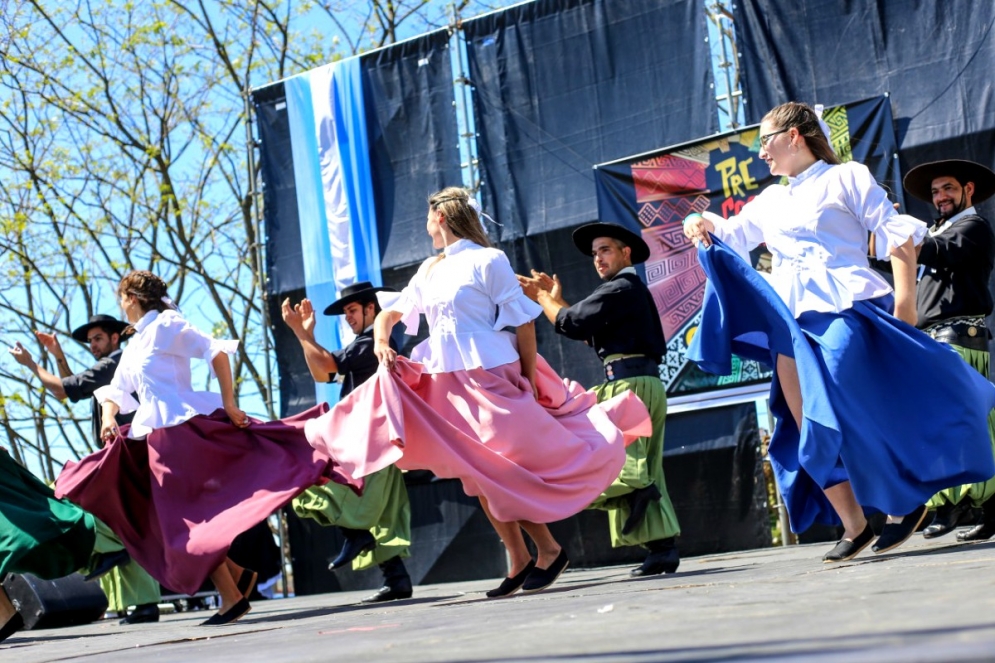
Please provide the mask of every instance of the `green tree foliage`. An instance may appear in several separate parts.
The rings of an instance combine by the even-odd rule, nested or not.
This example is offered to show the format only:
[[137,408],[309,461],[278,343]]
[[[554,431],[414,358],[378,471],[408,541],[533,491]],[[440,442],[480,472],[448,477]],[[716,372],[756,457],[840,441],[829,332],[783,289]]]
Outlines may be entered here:
[[[270,357],[263,352],[266,329],[258,262],[260,257],[254,174],[248,168],[247,94],[254,87],[447,23],[451,7],[425,1],[312,3],[229,0],[16,0],[5,5],[0,34],[0,332],[8,345],[19,339],[40,363],[57,372],[30,330],[58,333],[74,371],[92,364],[92,357],[67,334],[94,313],[118,313],[113,289],[122,275],[132,269],[151,269],[168,280],[171,295],[191,318],[199,316],[214,333],[242,340],[233,367],[243,400],[258,403],[256,415],[275,417],[267,379]],[[74,406],[43,392],[36,378],[9,359],[0,358],[0,443],[51,478],[64,460],[91,452],[88,403]]]

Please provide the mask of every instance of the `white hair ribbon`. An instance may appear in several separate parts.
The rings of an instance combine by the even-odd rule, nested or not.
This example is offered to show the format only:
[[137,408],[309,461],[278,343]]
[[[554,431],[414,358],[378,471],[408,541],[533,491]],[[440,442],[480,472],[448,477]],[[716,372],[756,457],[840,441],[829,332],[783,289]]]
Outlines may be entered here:
[[168,296],[162,296],[161,300],[168,308],[179,312],[179,309],[175,302]]
[[[501,227],[502,225],[494,220],[492,217],[482,212],[480,204],[474,196],[468,196],[468,204],[477,214],[481,220],[485,219],[496,226]],[[481,221],[481,225],[485,233],[488,234],[486,225]]]
[[824,104],[816,104],[813,108],[821,129],[827,140],[832,147],[831,132],[830,128],[828,125],[822,118],[824,110]]

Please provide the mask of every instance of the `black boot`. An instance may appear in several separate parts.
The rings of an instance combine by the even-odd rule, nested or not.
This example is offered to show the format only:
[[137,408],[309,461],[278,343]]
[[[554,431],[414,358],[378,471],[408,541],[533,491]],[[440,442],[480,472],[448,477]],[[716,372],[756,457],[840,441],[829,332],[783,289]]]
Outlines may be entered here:
[[676,537],[651,541],[645,544],[650,551],[641,566],[631,571],[629,576],[638,577],[656,575],[663,573],[675,573],[680,563],[679,554],[676,543]]
[[986,501],[982,506],[982,517],[979,523],[968,531],[957,533],[957,540],[963,542],[989,540],[995,533],[995,496]]
[[965,499],[958,504],[944,504],[936,509],[931,523],[923,531],[923,537],[927,539],[936,538],[947,534],[962,524],[967,524],[967,520],[970,516],[972,509],[970,501]]
[[400,557],[394,557],[379,565],[384,577],[384,586],[373,595],[362,599],[362,603],[374,603],[411,598],[413,591],[411,580]]
[[373,549],[376,545],[376,538],[367,530],[358,530],[341,527],[339,528],[345,539],[345,543],[342,548],[337,557],[329,564],[328,569],[331,571],[350,563],[358,556]]
[[630,509],[630,515],[626,520],[621,531],[621,535],[628,535],[637,528],[642,521],[649,505],[653,502],[659,500],[662,496],[659,490],[655,484],[650,484],[649,486],[635,490],[626,496]]

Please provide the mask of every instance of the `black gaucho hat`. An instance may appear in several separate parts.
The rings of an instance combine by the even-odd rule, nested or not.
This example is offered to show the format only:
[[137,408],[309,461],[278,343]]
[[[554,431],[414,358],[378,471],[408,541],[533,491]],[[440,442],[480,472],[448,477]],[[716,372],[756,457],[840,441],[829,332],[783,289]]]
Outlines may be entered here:
[[974,182],[975,190],[972,199],[972,204],[978,204],[995,194],[995,172],[982,165],[971,161],[952,159],[922,164],[915,167],[908,172],[903,181],[904,188],[915,197],[926,202],[932,202],[932,194],[931,190],[933,180],[939,177],[956,177],[961,183]]
[[631,248],[631,264],[639,264],[645,262],[650,257],[650,249],[644,240],[636,233],[618,224],[602,222],[595,222],[583,225],[575,229],[572,235],[575,246],[584,254],[590,256],[591,254],[593,240],[599,237],[610,237],[621,241]]
[[385,287],[375,287],[368,281],[362,281],[343,288],[340,298],[324,309],[324,315],[343,315],[345,306],[351,303],[375,300],[375,294],[382,291],[393,292],[397,292],[393,288]]
[[103,314],[97,314],[90,317],[88,323],[72,331],[71,337],[75,340],[84,344],[88,343],[87,335],[89,330],[94,327],[99,327],[105,330],[109,334],[116,333],[120,335],[124,329],[128,327],[128,323],[119,320],[111,316]]

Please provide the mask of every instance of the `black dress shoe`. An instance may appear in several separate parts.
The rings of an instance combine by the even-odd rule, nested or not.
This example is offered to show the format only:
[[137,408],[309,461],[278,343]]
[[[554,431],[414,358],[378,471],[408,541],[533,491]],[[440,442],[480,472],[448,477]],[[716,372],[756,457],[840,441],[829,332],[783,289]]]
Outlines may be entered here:
[[411,598],[413,593],[412,582],[400,557],[393,557],[379,565],[384,577],[384,585],[374,594],[361,600],[362,603],[376,603]]
[[258,580],[258,573],[248,568],[244,568],[237,582],[237,588],[244,598],[248,600]]
[[956,536],[957,540],[962,542],[981,541],[990,539],[995,533],[995,524],[983,522],[963,532],[958,532]]
[[923,531],[923,538],[928,539],[937,538],[945,535],[956,529],[959,525],[968,523],[973,511],[969,500],[964,500],[958,504],[944,504],[937,508],[932,521]]
[[626,497],[629,503],[630,511],[629,517],[626,520],[621,531],[621,535],[628,535],[637,528],[642,521],[649,505],[653,502],[659,500],[662,496],[659,490],[654,483],[644,488],[638,489],[628,494]]
[[340,528],[346,540],[341,550],[336,558],[329,564],[328,568],[330,571],[344,566],[350,563],[358,556],[373,549],[376,545],[376,538],[367,530],[356,530],[344,528]]
[[559,555],[547,569],[534,568],[527,576],[522,586],[522,593],[535,593],[545,589],[554,583],[559,576],[569,566],[569,560],[565,550],[561,549]]
[[675,537],[646,543],[650,551],[641,566],[630,571],[630,576],[635,577],[658,575],[662,573],[675,573],[680,563],[679,551],[676,546]]
[[847,561],[853,558],[869,545],[874,538],[874,533],[872,528],[868,522],[863,531],[851,541],[844,538],[839,541],[833,549],[824,555],[823,560],[824,563],[834,563]]
[[871,548],[874,553],[879,554],[889,551],[899,546],[911,537],[925,518],[927,513],[926,505],[921,505],[910,513],[905,515],[900,523],[891,523],[885,524],[876,542]]
[[153,623],[159,621],[160,613],[158,605],[154,603],[148,604],[138,605],[133,612],[118,622],[122,625],[126,625],[144,623]]
[[411,598],[413,594],[413,589],[409,579],[407,582],[399,581],[392,584],[386,584],[382,587],[374,594],[362,599],[361,603],[368,604],[384,602]]
[[101,553],[97,555],[94,562],[91,566],[90,573],[83,578],[87,581],[98,579],[115,568],[129,563],[131,559],[129,554],[125,549],[108,553]]
[[12,616],[8,620],[0,629],[0,643],[12,635],[24,627],[24,623],[23,618],[19,612],[17,612]]
[[497,588],[487,591],[486,596],[490,598],[502,597],[512,595],[521,589],[527,577],[535,568],[535,560],[530,560],[523,570],[514,576],[506,577]]
[[202,626],[216,626],[230,624],[235,622],[250,612],[251,606],[247,599],[243,598],[224,613],[216,613],[211,617],[200,624]]

